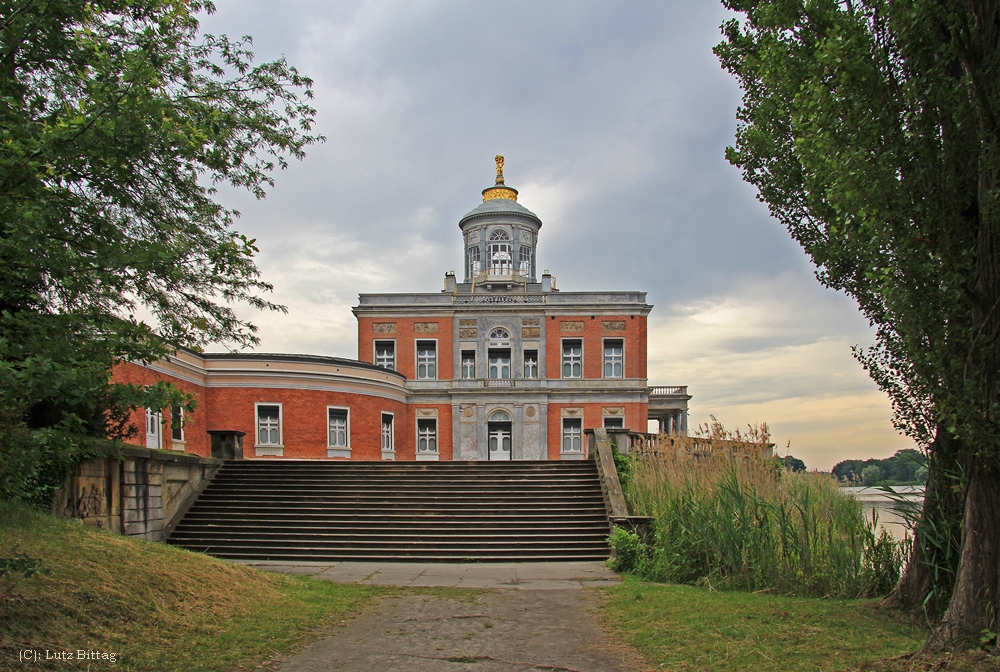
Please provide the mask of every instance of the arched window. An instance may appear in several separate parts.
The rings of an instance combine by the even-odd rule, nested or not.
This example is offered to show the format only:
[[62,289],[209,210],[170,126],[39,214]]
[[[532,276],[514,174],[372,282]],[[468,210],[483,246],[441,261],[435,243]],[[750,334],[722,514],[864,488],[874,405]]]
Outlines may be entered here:
[[488,262],[491,275],[511,275],[513,268],[512,244],[510,242],[510,236],[505,230],[497,229],[490,233],[488,249]]
[[498,410],[489,415],[489,422],[511,422],[510,415],[506,412],[502,410]]
[[489,339],[492,341],[508,341],[510,338],[509,332],[505,328],[499,327],[494,329],[490,331]]

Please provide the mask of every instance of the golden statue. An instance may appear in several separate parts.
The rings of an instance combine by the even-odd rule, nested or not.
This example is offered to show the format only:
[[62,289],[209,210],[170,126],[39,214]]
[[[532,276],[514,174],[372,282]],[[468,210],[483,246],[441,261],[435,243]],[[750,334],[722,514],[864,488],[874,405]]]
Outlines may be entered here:
[[483,190],[483,198],[484,202],[489,200],[498,199],[508,199],[516,202],[518,193],[516,189],[505,186],[503,174],[504,158],[502,155],[495,155],[496,169],[496,181],[494,186]]

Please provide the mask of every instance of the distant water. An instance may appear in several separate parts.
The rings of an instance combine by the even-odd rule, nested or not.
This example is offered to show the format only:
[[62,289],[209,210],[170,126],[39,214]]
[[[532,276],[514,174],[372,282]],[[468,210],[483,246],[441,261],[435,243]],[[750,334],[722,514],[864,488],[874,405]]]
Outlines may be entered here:
[[[862,487],[852,486],[840,488],[847,494],[851,494],[865,506],[867,515],[870,519],[874,511],[877,515],[879,527],[886,530],[897,539],[901,539],[908,531],[903,518],[895,509],[896,504],[882,489],[875,487]],[[892,491],[909,502],[921,503],[924,496],[924,485],[915,486],[891,486]]]

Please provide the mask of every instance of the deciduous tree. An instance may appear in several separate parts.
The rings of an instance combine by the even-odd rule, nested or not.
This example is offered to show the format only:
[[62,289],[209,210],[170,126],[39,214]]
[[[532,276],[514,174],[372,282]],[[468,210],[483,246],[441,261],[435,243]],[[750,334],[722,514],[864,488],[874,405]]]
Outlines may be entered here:
[[311,82],[282,59],[254,65],[249,40],[199,34],[198,13],[214,11],[210,2],[199,0],[0,0],[0,419],[0,496],[29,496],[48,467],[60,467],[101,438],[128,434],[128,409],[191,402],[167,387],[139,388],[109,384],[111,368],[122,360],[152,361],[181,346],[198,347],[210,341],[245,347],[256,342],[255,327],[234,312],[236,302],[267,310],[282,309],[260,296],[270,289],[254,265],[255,243],[232,229],[237,214],[216,202],[214,186],[224,182],[262,196],[288,157],[303,158],[305,147],[321,138],[311,133],[315,112],[309,104]]
[[[961,486],[963,511],[960,554],[950,603],[927,648],[958,645],[996,627],[1000,561],[1000,343],[1000,4],[993,0],[724,0],[725,6],[744,14],[724,25],[726,41],[716,48],[724,67],[738,77],[744,92],[735,146],[726,153],[816,264],[819,281],[852,295],[878,332],[876,346],[856,353],[873,378],[892,397],[897,425],[931,450],[929,492],[950,492]],[[942,507],[925,506],[926,516]]]

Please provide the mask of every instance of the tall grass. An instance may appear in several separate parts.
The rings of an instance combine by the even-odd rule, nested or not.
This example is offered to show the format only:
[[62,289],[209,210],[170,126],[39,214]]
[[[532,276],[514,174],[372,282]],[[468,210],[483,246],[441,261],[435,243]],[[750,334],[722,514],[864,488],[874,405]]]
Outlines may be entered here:
[[653,517],[652,536],[644,542],[619,529],[612,537],[618,568],[649,580],[708,585],[716,588],[820,596],[857,597],[888,594],[898,580],[906,549],[886,532],[877,533],[877,521],[866,517],[861,503],[841,493],[833,479],[815,473],[793,474],[771,456],[764,429],[762,442],[729,441],[724,449],[690,451],[674,442],[629,456],[628,476],[623,487],[633,514]]

